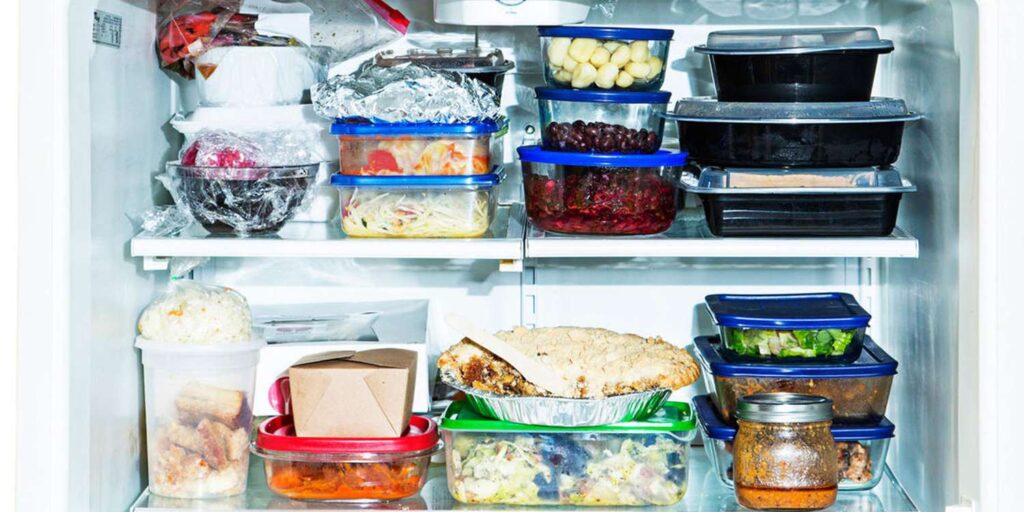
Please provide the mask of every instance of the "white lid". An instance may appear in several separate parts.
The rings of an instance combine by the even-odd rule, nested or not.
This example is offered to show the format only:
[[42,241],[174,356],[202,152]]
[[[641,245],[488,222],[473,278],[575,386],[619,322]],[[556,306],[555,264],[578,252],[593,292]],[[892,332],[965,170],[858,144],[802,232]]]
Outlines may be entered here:
[[228,130],[241,133],[250,132],[275,131],[286,129],[306,129],[329,132],[330,122],[316,115],[312,104],[238,108],[222,107],[200,107],[187,115],[177,114],[169,121],[176,130],[185,135],[196,133],[203,129],[213,129]]
[[892,41],[880,39],[876,29],[869,27],[826,27],[822,28],[804,28],[714,31],[709,34],[706,45],[697,46],[694,51],[710,54],[772,54],[815,53],[835,51],[864,50],[874,50],[880,53],[888,53],[894,49]]

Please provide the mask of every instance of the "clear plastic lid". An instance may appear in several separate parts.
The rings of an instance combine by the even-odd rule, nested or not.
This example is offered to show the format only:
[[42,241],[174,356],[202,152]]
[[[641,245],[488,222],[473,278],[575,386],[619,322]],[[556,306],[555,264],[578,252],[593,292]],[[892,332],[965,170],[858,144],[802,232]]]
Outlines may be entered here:
[[877,97],[865,102],[805,102],[801,103],[779,102],[721,102],[713,97],[693,97],[677,101],[674,112],[661,114],[668,119],[695,122],[716,122],[766,124],[823,124],[912,121],[922,117],[910,111],[903,100]]
[[758,169],[730,168],[724,169],[710,167],[702,169],[698,178],[688,173],[682,176],[683,186],[693,193],[744,194],[767,194],[790,193],[803,194],[846,193],[912,192],[917,189],[910,182],[903,179],[898,171],[894,169],[860,168],[844,169]]
[[386,50],[379,53],[374,57],[374,63],[379,66],[388,67],[410,62],[435,69],[468,73],[507,72],[514,67],[514,62],[505,59],[500,49],[491,49],[475,47],[467,49],[439,48],[435,49],[411,49],[405,54],[397,54],[392,50]]
[[892,52],[894,48],[892,41],[880,39],[876,29],[869,27],[826,27],[824,28],[804,28],[714,31],[709,34],[706,45],[696,46],[695,51],[707,54],[789,54],[863,50],[884,53]]

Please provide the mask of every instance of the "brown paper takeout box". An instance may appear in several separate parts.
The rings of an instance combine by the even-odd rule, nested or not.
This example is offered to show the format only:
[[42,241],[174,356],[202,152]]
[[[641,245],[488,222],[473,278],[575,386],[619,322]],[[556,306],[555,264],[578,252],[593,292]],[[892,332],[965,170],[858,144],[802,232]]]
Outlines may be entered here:
[[416,373],[417,353],[412,351],[397,349],[376,349],[361,351],[339,351],[316,354],[302,358],[289,368],[291,403],[296,435],[303,437],[400,437],[409,425]]

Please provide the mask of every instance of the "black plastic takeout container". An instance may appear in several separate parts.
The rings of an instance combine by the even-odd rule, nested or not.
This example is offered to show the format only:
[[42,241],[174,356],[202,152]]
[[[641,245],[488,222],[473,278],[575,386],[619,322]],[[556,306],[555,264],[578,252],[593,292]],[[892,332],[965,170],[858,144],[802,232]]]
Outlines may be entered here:
[[720,102],[708,96],[678,100],[674,112],[664,116],[677,122],[679,139],[683,149],[688,151],[692,161],[711,166],[776,168],[783,167],[814,168],[840,168],[885,166],[893,164],[899,157],[905,124],[921,117],[909,111],[902,100],[878,98],[865,102],[773,103],[739,102]]
[[723,101],[766,102],[833,102],[866,101],[870,99],[879,55],[892,52],[894,48],[892,41],[879,39],[877,30],[867,27],[832,27],[824,28],[718,31],[709,34],[707,44],[697,46],[694,51],[709,55],[718,96]]

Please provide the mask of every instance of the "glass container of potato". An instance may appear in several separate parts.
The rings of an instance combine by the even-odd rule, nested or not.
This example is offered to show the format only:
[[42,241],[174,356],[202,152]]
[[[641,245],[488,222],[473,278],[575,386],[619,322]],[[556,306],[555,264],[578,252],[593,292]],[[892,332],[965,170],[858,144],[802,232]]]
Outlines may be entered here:
[[669,46],[674,32],[672,30],[574,26],[539,27],[546,82],[551,87],[583,89],[628,90],[656,90],[663,85]]

